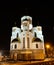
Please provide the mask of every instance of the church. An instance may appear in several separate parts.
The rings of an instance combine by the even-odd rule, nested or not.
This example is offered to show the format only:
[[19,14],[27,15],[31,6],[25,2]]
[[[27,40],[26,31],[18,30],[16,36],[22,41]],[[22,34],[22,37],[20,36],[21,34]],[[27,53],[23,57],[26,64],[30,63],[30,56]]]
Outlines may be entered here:
[[12,27],[12,32],[10,44],[10,53],[11,59],[18,60],[41,60],[45,58],[45,54],[44,41],[44,37],[42,33],[42,27],[40,26],[33,27],[32,22],[32,17],[30,16],[25,16],[21,17],[21,28],[17,27],[18,26]]

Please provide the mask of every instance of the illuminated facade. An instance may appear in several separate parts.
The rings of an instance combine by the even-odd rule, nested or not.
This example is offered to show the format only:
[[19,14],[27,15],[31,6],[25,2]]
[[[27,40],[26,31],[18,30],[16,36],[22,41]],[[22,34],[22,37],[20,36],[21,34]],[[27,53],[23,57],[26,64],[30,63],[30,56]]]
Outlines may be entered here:
[[42,27],[40,26],[33,27],[32,22],[32,17],[28,16],[23,16],[21,19],[21,28],[16,27],[18,26],[12,27],[12,33],[10,47],[10,54],[12,59],[17,60],[34,60],[32,59],[37,60],[35,59],[39,60],[40,59],[44,59],[45,58],[45,54],[44,43],[44,38],[42,34]]

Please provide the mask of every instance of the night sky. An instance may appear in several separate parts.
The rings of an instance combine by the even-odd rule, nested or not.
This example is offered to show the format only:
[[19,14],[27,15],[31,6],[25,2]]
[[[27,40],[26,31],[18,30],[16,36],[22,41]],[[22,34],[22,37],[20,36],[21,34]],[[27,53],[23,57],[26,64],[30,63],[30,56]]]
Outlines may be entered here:
[[5,50],[3,49],[8,50],[9,50],[10,45],[10,41],[12,28],[13,27],[15,22],[16,22],[18,27],[20,27],[21,23],[21,17],[25,15],[28,15],[32,17],[33,22],[32,22],[34,27],[38,25],[42,26],[42,27],[44,38],[45,43],[48,42],[52,44],[53,46],[54,44],[54,10],[52,2],[51,4],[47,2],[48,3],[38,2],[38,5],[37,3],[34,5],[33,6],[34,3],[29,4],[31,3],[27,4],[29,3],[25,4],[22,4],[22,2],[20,8],[19,5],[15,5],[17,6],[16,8],[14,4],[14,7],[13,5],[9,7],[10,6],[6,7],[4,5],[1,9],[0,7],[1,12],[0,13],[0,50]]

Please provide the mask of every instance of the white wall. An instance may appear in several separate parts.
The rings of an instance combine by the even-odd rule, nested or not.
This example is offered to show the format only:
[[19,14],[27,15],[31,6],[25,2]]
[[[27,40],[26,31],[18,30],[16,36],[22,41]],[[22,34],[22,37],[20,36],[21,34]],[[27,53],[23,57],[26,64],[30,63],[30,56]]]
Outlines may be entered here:
[[27,37],[29,37],[29,42],[30,48],[31,46],[33,35],[31,32],[27,32],[25,31],[23,32],[22,32],[20,36],[21,44],[21,48],[23,48],[23,37],[25,37],[25,49],[29,49],[27,47],[28,44],[27,43]]
[[19,37],[20,34],[21,32],[21,29],[17,27],[13,27],[12,30],[12,32],[11,41],[16,38],[17,38],[17,32]]
[[[15,42],[14,42],[10,44],[10,50],[16,50],[21,49],[21,45],[20,47],[21,43]],[[17,45],[17,48],[15,48],[15,45]]]
[[[43,43],[39,42],[33,42],[31,46],[31,49],[45,49],[43,47]],[[38,44],[38,48],[36,48],[36,44]]]
[[[40,40],[44,41],[44,38],[42,32],[42,27],[40,26],[36,26],[38,27],[34,27],[32,31],[34,37],[34,33],[36,32],[36,37],[42,39]],[[40,28],[40,30],[37,29]]]

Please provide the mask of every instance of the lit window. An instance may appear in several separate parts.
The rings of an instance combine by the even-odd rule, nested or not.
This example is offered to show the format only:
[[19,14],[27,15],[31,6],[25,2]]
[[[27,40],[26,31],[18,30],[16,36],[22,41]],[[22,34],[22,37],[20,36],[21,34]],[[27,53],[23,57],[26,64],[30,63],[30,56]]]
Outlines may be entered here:
[[29,37],[27,37],[27,46],[29,49]]
[[36,44],[36,48],[38,48],[38,44]]
[[25,36],[23,39],[23,48],[25,48]]

